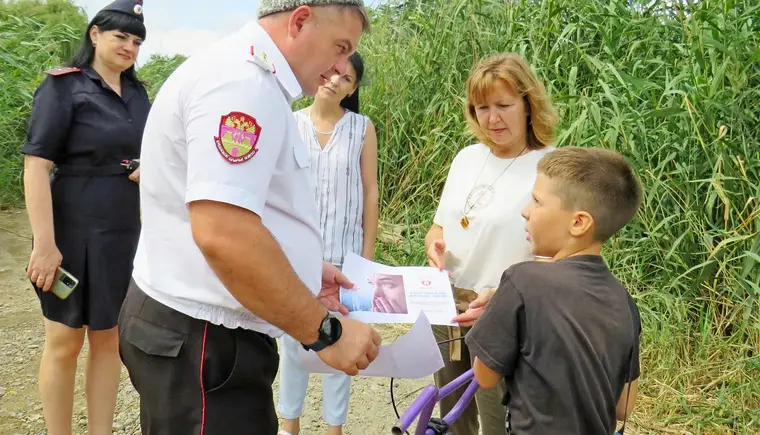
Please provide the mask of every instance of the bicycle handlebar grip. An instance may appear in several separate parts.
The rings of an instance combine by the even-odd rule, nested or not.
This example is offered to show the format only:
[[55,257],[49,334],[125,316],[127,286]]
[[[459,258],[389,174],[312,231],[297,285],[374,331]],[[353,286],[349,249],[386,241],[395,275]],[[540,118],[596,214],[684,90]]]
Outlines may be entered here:
[[443,420],[438,418],[434,418],[429,421],[428,425],[428,429],[433,430],[435,435],[454,435],[449,429],[449,424]]

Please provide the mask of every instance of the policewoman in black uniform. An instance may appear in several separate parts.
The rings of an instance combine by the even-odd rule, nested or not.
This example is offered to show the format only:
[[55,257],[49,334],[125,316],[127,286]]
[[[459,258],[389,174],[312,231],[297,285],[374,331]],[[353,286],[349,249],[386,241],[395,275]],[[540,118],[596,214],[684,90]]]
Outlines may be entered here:
[[[72,414],[77,359],[87,334],[89,349],[85,374],[89,435],[111,434],[121,366],[116,328],[120,309],[128,287],[140,229],[139,190],[139,170],[127,163],[139,157],[143,130],[150,107],[147,91],[135,77],[134,64],[146,32],[143,20],[142,0],[117,0],[100,10],[88,25],[80,49],[68,65],[50,70],[35,92],[27,139],[21,151],[25,156],[24,169],[25,199],[34,239],[27,273],[40,299],[45,326],[45,341],[39,375],[40,390],[46,424],[50,435],[71,434]],[[59,266],[80,281],[68,297],[62,298],[50,291]]]

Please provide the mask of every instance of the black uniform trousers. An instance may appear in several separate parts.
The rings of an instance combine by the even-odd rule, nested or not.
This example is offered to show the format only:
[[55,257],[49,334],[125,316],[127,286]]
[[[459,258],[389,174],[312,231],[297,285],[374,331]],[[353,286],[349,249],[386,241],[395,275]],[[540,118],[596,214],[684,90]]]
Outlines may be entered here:
[[132,281],[119,317],[120,343],[120,354],[132,382],[140,397],[140,416],[143,435],[216,435],[239,434],[275,435],[279,428],[274,406],[272,386],[279,364],[279,358],[276,341],[267,335],[239,328],[234,330],[189,317],[158,302],[148,296]]

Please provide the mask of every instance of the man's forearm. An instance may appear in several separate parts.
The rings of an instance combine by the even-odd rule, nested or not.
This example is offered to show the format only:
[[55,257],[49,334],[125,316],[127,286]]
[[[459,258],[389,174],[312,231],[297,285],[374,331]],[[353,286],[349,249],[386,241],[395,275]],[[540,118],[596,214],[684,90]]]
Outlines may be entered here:
[[246,308],[264,320],[278,327],[300,342],[311,343],[317,340],[319,327],[323,318],[327,315],[327,310],[297,276],[280,247],[269,231],[263,225],[259,217],[249,211],[231,205],[199,200],[190,205],[191,224],[195,240],[211,267],[231,294]]

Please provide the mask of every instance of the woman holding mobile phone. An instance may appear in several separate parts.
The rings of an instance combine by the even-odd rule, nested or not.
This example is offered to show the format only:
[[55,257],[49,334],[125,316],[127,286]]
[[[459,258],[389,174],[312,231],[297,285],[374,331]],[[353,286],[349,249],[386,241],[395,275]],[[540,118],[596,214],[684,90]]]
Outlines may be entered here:
[[[39,372],[40,394],[49,435],[71,434],[75,380],[77,361],[86,335],[89,345],[85,377],[89,435],[111,435],[121,366],[118,348],[117,320],[130,280],[133,259],[140,231],[139,202],[139,168],[130,172],[124,165],[139,157],[142,133],[150,107],[147,91],[135,77],[134,64],[146,34],[142,12],[142,0],[116,0],[97,13],[88,26],[80,48],[68,66],[51,69],[35,92],[27,139],[21,150],[24,155],[24,181],[26,206],[33,233],[33,244],[27,272],[40,300],[45,328],[45,340]],[[56,273],[60,266],[78,282],[71,292],[72,281],[65,276],[56,283]]]

